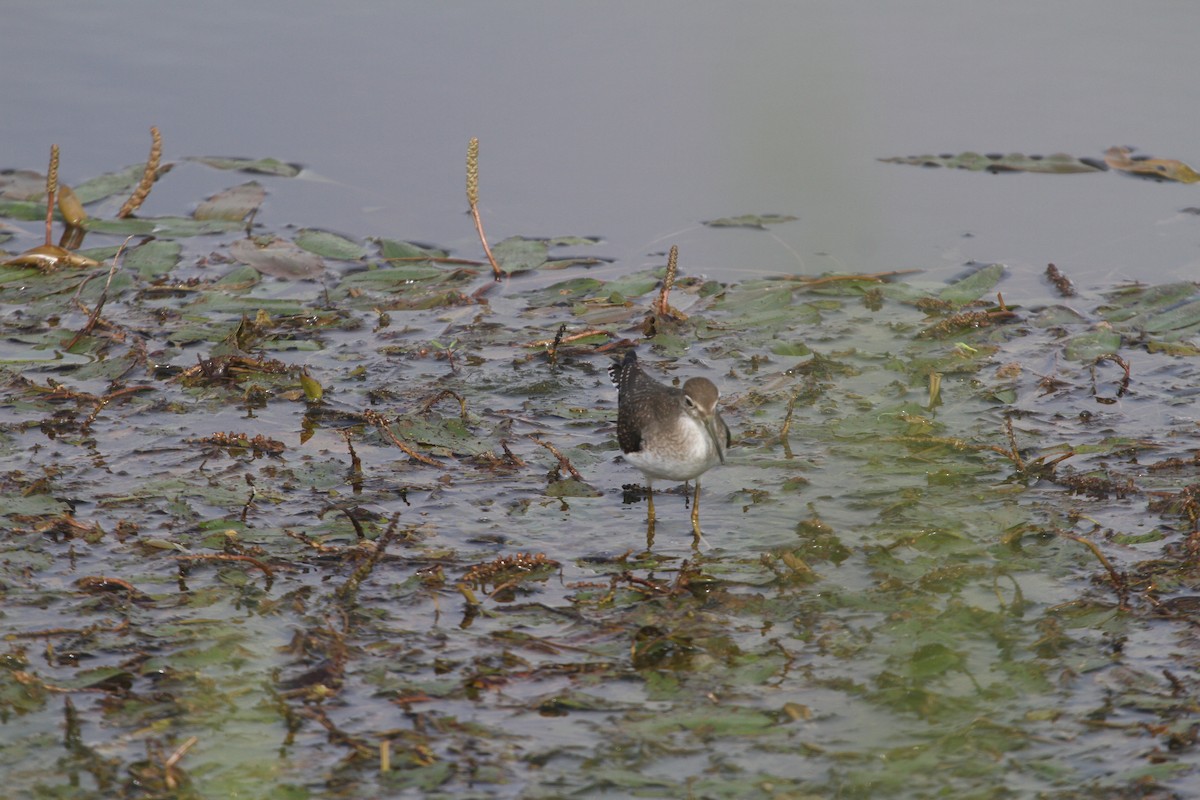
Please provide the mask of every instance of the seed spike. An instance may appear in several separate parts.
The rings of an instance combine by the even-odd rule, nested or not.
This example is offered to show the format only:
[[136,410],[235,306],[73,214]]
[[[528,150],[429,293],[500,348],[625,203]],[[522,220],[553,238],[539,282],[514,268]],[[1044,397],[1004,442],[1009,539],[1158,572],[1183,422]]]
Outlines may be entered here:
[[478,137],[472,137],[468,144],[466,190],[470,209],[478,235],[487,258],[492,268],[495,280],[499,280],[504,274],[493,255],[484,233],[478,206]]
[[47,177],[46,198],[45,241],[45,246],[50,246],[52,242],[52,231],[53,213],[55,205],[55,198],[57,191],[59,159],[59,148],[58,144],[52,144],[49,167]]
[[669,305],[669,294],[673,287],[676,280],[678,264],[678,246],[673,244],[669,252],[667,270],[658,298],[652,304],[652,311],[655,316],[668,319],[685,320],[686,316]]
[[478,205],[478,155],[479,141],[477,137],[472,137],[468,143],[466,188],[468,201],[472,209]]
[[117,218],[126,218],[133,214],[143,203],[147,197],[156,179],[162,156],[162,139],[158,127],[153,126],[149,129],[152,137],[152,143],[148,158],[141,178],[138,185],[130,197],[123,205],[117,214]]

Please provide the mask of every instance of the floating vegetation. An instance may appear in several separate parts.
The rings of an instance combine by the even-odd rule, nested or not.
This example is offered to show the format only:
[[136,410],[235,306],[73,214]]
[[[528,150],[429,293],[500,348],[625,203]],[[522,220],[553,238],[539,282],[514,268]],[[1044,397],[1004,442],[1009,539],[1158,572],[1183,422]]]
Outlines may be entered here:
[[154,183],[157,179],[162,155],[162,139],[158,127],[151,127],[152,144],[147,161],[144,166],[141,178],[130,197],[122,206],[117,213],[117,219],[123,219],[129,217],[140,208],[148,196]]
[[[7,410],[0,424],[0,587],[4,624],[0,669],[0,767],[17,797],[697,796],[701,797],[1186,796],[1194,782],[1200,484],[1195,425],[1200,290],[1190,282],[1080,290],[1054,267],[1040,296],[1016,296],[1002,264],[975,264],[947,283],[897,271],[754,278],[730,284],[691,274],[686,251],[637,271],[600,270],[602,243],[591,237],[510,237],[489,247],[478,214],[478,144],[471,145],[468,191],[481,252],[276,223],[263,200],[301,170],[278,159],[192,159],[197,165],[256,174],[172,217],[119,216],[120,199],[146,191],[169,170],[158,135],[148,162],[74,185],[75,201],[47,203],[46,177],[27,169],[0,173],[0,214],[38,222],[38,233],[17,232],[0,269],[0,380]],[[686,522],[646,543],[640,496],[623,497],[613,429],[616,396],[603,376],[613,349],[633,346],[665,376],[709,373],[725,390],[721,411],[735,433],[727,467],[705,483],[706,550],[693,549]],[[46,213],[75,238],[42,241]],[[655,504],[686,503],[691,493],[667,488]],[[768,215],[728,219],[751,226],[786,222]]]
[[765,230],[767,225],[796,221],[798,218],[793,216],[776,214],[765,214],[761,215],[743,215],[712,220],[702,221],[703,225],[716,228],[729,227],[738,227]]
[[1107,168],[1104,162],[1093,159],[1079,159],[1063,153],[1058,153],[1047,156],[1036,155],[991,153],[985,154],[967,151],[957,154],[945,153],[937,155],[927,155],[881,158],[882,162],[928,167],[939,167],[996,173],[1009,172],[1066,173],[1085,173],[1103,171]]
[[1115,146],[1105,151],[1102,159],[1086,157],[1078,158],[1061,153],[1045,156],[1037,155],[990,153],[984,154],[968,151],[962,153],[881,158],[882,162],[928,167],[941,167],[994,173],[1023,172],[1068,174],[1102,172],[1110,169],[1131,176],[1186,183],[1200,182],[1200,175],[1183,161],[1134,155],[1132,148]]

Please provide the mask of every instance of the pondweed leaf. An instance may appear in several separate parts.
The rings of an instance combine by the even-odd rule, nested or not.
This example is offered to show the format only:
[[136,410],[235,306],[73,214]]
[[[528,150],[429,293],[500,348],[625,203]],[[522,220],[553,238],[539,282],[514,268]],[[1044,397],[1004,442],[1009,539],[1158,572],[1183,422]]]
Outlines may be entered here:
[[[7,648],[0,660],[1,767],[10,793],[99,799],[167,775],[205,796],[373,796],[403,787],[430,795],[940,797],[1058,795],[1162,759],[1195,769],[1188,718],[1195,569],[1188,542],[1200,511],[1194,451],[1200,368],[1166,337],[1193,337],[1200,295],[1192,284],[1125,287],[1064,301],[1036,279],[1005,289],[1005,325],[987,325],[1005,270],[988,264],[945,286],[892,273],[785,276],[726,284],[678,279],[670,300],[688,319],[655,319],[650,305],[663,273],[640,266],[502,280],[431,245],[280,228],[184,217],[89,222],[88,242],[59,249],[103,262],[89,269],[0,267],[0,581]],[[697,374],[714,379],[735,443],[704,480],[701,541],[693,548],[691,485],[655,480],[656,528],[648,530],[642,476],[619,455],[609,361],[634,346],[657,379],[676,387]],[[499,250],[513,269],[548,269],[556,247],[591,247],[591,239],[516,237]],[[109,264],[128,231],[159,237],[130,241],[109,284]],[[954,316],[977,322],[925,338],[921,331]],[[39,224],[10,227],[23,248],[41,239]],[[539,554],[558,565],[532,583]],[[211,240],[171,241],[208,230]]]
[[1169,284],[1151,285],[1139,284],[1120,288],[1106,293],[1107,303],[1099,307],[1098,312],[1105,319],[1114,323],[1128,322],[1131,329],[1141,324],[1141,320],[1164,309],[1169,308],[1196,295],[1198,290],[1196,285],[1188,281]]
[[411,242],[382,238],[372,240],[378,245],[380,259],[402,259],[406,260],[426,258],[430,259],[445,258],[449,255],[447,251]]
[[322,230],[307,228],[299,231],[295,238],[295,244],[300,247],[322,257],[334,260],[354,261],[364,258],[367,254],[367,249],[358,243],[338,234]]
[[0,524],[12,525],[11,518],[26,517],[57,516],[68,511],[68,506],[62,501],[47,495],[33,494],[26,496],[20,496],[6,495],[0,496]]
[[702,221],[702,224],[708,227],[719,228],[738,227],[765,230],[767,225],[779,224],[799,219],[794,216],[774,214],[748,214],[739,216]]
[[44,202],[21,200],[13,200],[0,198],[0,216],[7,218],[27,221],[44,219],[46,210]]
[[1170,159],[1132,157],[1132,149],[1124,147],[1111,147],[1105,153],[1105,163],[1114,170],[1137,176],[1184,183],[1193,183],[1200,182],[1200,174],[1181,161]]
[[958,154],[924,155],[916,156],[881,158],[881,162],[931,167],[946,167],[973,171],[1004,172],[1071,173],[1097,172],[1105,169],[1104,163],[1096,159],[1082,160],[1066,154],[1058,153],[1047,156],[1034,155],[990,153],[986,155],[968,151]]
[[240,239],[230,246],[229,252],[237,260],[252,267],[262,274],[290,280],[300,280],[314,278],[322,274],[326,268],[320,256],[283,239],[264,237]]
[[123,267],[136,272],[146,279],[168,274],[179,264],[183,248],[178,242],[158,240],[152,240],[131,248],[127,248],[123,257]]
[[545,240],[520,237],[511,237],[495,244],[492,248],[492,253],[503,270],[510,273],[515,273],[537,269],[547,261],[549,248]]
[[592,295],[604,285],[602,280],[591,278],[576,278],[559,282],[528,295],[526,300],[533,306],[560,305],[569,304],[582,297]]
[[46,176],[39,172],[31,170],[17,170],[7,169],[0,171],[0,199],[25,201],[44,200],[46,188]]
[[918,681],[928,680],[939,677],[949,671],[955,671],[964,669],[966,661],[963,655],[940,643],[924,644],[912,653],[909,664],[909,673],[911,678]]
[[621,300],[640,297],[654,290],[660,285],[662,277],[660,269],[651,271],[631,274],[605,282],[603,290],[611,299],[614,295],[619,296]]
[[284,177],[294,177],[300,174],[303,167],[299,164],[283,162],[273,158],[250,159],[246,158],[205,156],[201,157],[188,157],[187,160],[198,162],[217,169],[242,171],[251,173]]
[[225,190],[210,197],[199,205],[193,213],[193,217],[198,220],[216,220],[240,221],[257,211],[266,196],[266,191],[256,180],[248,182]]
[[1096,330],[1090,332],[1071,337],[1065,342],[1064,354],[1067,359],[1078,362],[1090,362],[1101,356],[1114,354],[1119,351],[1122,340],[1121,334],[1112,330]]
[[1005,272],[1005,267],[1000,264],[989,264],[975,270],[965,277],[942,289],[939,295],[940,299],[957,305],[961,305],[977,300],[992,291],[1003,277]]
[[397,291],[408,285],[418,283],[440,283],[450,281],[462,276],[458,270],[418,264],[362,270],[350,273],[343,278],[339,285],[343,289],[355,288],[368,289],[379,291]]
[[86,205],[116,195],[130,195],[142,178],[145,168],[145,163],[138,163],[117,172],[104,174],[82,182],[74,187],[75,193],[81,202]]
[[82,227],[92,232],[119,235],[123,236],[133,234],[151,234],[163,238],[178,238],[235,232],[241,230],[244,226],[242,222],[218,219],[197,219],[185,217],[160,217],[150,218],[132,217],[121,219],[101,219],[91,216]]

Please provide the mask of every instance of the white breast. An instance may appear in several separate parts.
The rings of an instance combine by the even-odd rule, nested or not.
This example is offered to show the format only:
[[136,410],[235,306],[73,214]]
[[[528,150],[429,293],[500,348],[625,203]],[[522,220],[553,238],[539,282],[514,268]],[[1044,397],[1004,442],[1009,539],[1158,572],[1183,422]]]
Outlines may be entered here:
[[707,431],[700,422],[690,416],[684,416],[669,436],[643,438],[642,450],[625,454],[627,460],[651,478],[685,481],[694,479],[719,462],[720,457]]

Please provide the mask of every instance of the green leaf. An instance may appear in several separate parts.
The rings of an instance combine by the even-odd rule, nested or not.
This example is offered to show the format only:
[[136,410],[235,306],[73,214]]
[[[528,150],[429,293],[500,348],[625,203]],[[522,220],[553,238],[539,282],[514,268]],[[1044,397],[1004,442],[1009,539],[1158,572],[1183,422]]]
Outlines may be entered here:
[[1067,359],[1078,362],[1090,362],[1103,355],[1117,354],[1121,346],[1122,338],[1121,333],[1111,330],[1098,329],[1087,333],[1071,337],[1066,343],[1064,354]]
[[595,257],[579,256],[570,256],[562,258],[549,259],[541,264],[540,269],[545,270],[562,270],[577,266],[586,267],[609,263],[609,260]]
[[1189,328],[1200,324],[1200,300],[1194,300],[1149,316],[1140,326],[1145,332],[1153,334]]
[[325,258],[336,260],[352,261],[364,258],[367,254],[366,249],[361,245],[345,237],[331,232],[315,229],[301,229],[295,238],[295,244],[302,248]]
[[458,418],[423,417],[414,415],[397,418],[392,428],[400,439],[437,449],[435,455],[477,455],[490,452],[498,446],[495,442],[490,442],[476,435]]
[[320,256],[283,239],[262,237],[241,239],[229,247],[230,254],[239,261],[252,267],[260,273],[290,280],[314,278],[324,272],[325,266]]
[[917,680],[923,680],[938,677],[949,671],[962,669],[965,661],[964,657],[960,654],[940,643],[931,643],[919,647],[912,655],[910,661],[910,675]]
[[324,390],[320,382],[304,371],[300,376],[300,383],[306,399],[309,403],[320,403],[323,397]]
[[[622,302],[626,299],[640,297],[658,288],[661,281],[660,269],[651,271],[635,273],[606,282],[603,287],[604,293],[617,302]],[[613,296],[619,296],[619,301]]]
[[153,219],[133,217],[118,219],[102,219],[94,217],[89,217],[82,226],[85,231],[122,236],[133,235],[149,235],[155,231],[156,223]]
[[394,770],[379,776],[379,782],[388,788],[388,794],[394,792],[408,794],[404,790],[412,789],[423,796],[434,791],[451,779],[455,772],[455,764],[449,761],[435,761],[434,763],[411,767],[401,770]]
[[799,219],[794,216],[774,214],[757,215],[751,214],[738,216],[705,221],[700,223],[708,227],[719,228],[735,227],[765,230],[767,225],[779,224]]
[[7,200],[13,200],[30,201],[44,199],[46,187],[46,175],[33,170],[5,170],[0,173],[0,198]]
[[419,264],[357,271],[343,277],[339,288],[357,287],[379,291],[391,291],[413,283],[436,282],[453,277],[456,272],[435,266],[427,266]]
[[214,313],[223,313],[254,314],[261,310],[274,315],[295,316],[303,313],[309,308],[304,302],[297,300],[252,297],[246,296],[232,296],[217,292],[207,292],[197,297],[184,307],[191,313],[209,312]]
[[545,492],[546,496],[559,498],[570,497],[577,497],[582,498],[603,496],[600,491],[586,483],[571,478],[554,482],[548,485]]
[[527,302],[536,307],[569,304],[581,297],[589,295],[604,285],[602,281],[592,278],[576,278],[553,284],[541,290],[527,296]]
[[60,685],[68,689],[115,689],[128,690],[132,685],[134,678],[133,674],[125,670],[114,667],[98,667],[77,672],[71,679],[63,681]]
[[122,264],[123,268],[134,271],[147,279],[168,274],[178,265],[183,247],[178,242],[158,240],[152,240],[125,251]]
[[1013,154],[982,154],[968,151],[955,155],[951,154],[880,158],[880,162],[930,167],[942,167],[978,171],[1001,172],[1078,173],[1104,171],[1107,167],[1099,160],[1084,161],[1063,153],[1052,154],[1048,156]]
[[812,352],[808,346],[802,342],[778,342],[770,346],[770,351],[774,354],[787,357],[803,357],[811,354]]
[[729,323],[736,327],[764,335],[770,335],[779,330],[799,324],[814,323],[820,320],[820,312],[817,306],[810,303],[799,305],[793,303],[794,285],[787,283],[774,283],[760,287],[743,289],[736,286],[725,293],[713,306],[728,314]]
[[89,231],[116,235],[151,234],[164,238],[174,238],[234,232],[240,230],[245,226],[240,222],[216,219],[200,220],[184,217],[131,218],[107,220],[90,217],[82,227]]
[[959,305],[965,304],[973,301],[992,291],[1004,275],[1005,267],[1000,264],[991,264],[981,268],[964,278],[942,289],[938,296],[942,300]]
[[248,159],[243,158],[205,156],[203,157],[189,157],[185,160],[197,162],[217,169],[242,171],[250,173],[286,177],[296,177],[302,170],[302,165],[283,162],[273,158]]
[[410,259],[427,258],[431,259],[448,257],[448,253],[444,250],[426,247],[415,243],[382,238],[374,240],[379,248],[381,259]]
[[0,199],[0,217],[30,221],[44,219],[46,208],[43,202],[16,200]]
[[682,730],[697,733],[703,736],[745,736],[759,734],[778,725],[772,717],[761,711],[733,706],[715,706],[709,709],[682,708],[671,712],[665,711],[646,718],[638,725],[649,731],[660,734]]
[[241,221],[257,210],[265,198],[267,192],[257,181],[250,181],[213,195],[199,205],[193,213],[193,217],[198,220],[215,220]]
[[562,247],[593,246],[599,244],[601,240],[597,237],[569,236],[555,236],[546,240],[549,247]]
[[1195,295],[1197,291],[1196,285],[1188,281],[1170,284],[1130,286],[1107,293],[1108,303],[1097,310],[1103,318],[1114,323],[1129,323],[1124,329],[1132,329],[1138,327],[1141,318],[1159,310],[1170,307]]
[[64,502],[48,495],[37,494],[29,495],[7,495],[0,495],[0,514],[7,516],[26,516],[31,517],[56,516],[69,512],[69,506]]
[[548,246],[545,240],[511,237],[500,242],[491,248],[493,255],[501,267],[507,272],[513,273],[533,270],[540,267],[547,261],[548,253]]
[[139,163],[113,173],[107,173],[85,181],[73,188],[80,201],[86,205],[114,195],[130,195],[140,182],[145,170],[145,163]]

